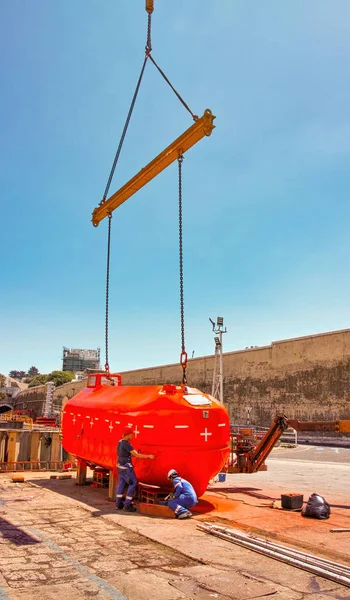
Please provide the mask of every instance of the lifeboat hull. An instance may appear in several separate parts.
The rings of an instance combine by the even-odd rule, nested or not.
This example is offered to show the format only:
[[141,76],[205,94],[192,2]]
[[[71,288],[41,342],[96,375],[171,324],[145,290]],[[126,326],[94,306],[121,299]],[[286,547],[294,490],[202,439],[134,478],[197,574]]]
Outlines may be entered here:
[[166,474],[172,467],[192,483],[198,496],[202,495],[207,487],[209,480],[223,468],[229,454],[230,427],[228,413],[222,404],[214,398],[195,389],[182,386],[167,385],[163,386],[140,386],[104,385],[104,375],[89,376],[88,386],[68,401],[63,412],[62,423],[63,446],[66,451],[84,460],[90,464],[110,469],[116,468],[117,459],[116,448],[125,426],[132,426],[135,436],[131,441],[134,448],[140,452],[155,455],[155,459],[133,459],[137,479],[146,484],[159,486],[164,489],[170,489]]

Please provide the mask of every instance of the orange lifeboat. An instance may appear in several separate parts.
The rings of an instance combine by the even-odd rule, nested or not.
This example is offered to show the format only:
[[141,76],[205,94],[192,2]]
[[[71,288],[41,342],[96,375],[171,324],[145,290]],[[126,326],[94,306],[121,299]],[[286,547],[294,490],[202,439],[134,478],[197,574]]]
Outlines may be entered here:
[[121,386],[121,375],[112,375],[109,381],[104,374],[89,375],[87,387],[77,394],[67,403],[63,412],[62,424],[63,446],[66,451],[84,460],[90,465],[112,469],[116,467],[116,448],[125,426],[131,426],[134,432],[133,447],[140,452],[155,455],[156,459],[133,459],[136,476],[140,482],[165,488],[169,486],[166,475],[171,468],[175,468],[181,475],[192,483],[198,496],[202,495],[207,487],[209,480],[221,470],[229,455],[230,426],[228,413],[222,404],[211,396],[196,389],[185,386],[166,385],[160,386]]

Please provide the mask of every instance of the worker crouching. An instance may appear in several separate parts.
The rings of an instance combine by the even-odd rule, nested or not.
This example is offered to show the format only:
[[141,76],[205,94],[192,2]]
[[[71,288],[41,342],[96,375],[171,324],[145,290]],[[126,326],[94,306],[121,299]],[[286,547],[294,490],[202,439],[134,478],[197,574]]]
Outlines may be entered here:
[[175,469],[171,469],[168,473],[167,478],[171,480],[174,486],[174,492],[167,497],[167,505],[175,514],[175,518],[184,519],[191,517],[192,513],[188,509],[196,505],[197,501],[197,496],[193,487],[188,481],[180,477]]

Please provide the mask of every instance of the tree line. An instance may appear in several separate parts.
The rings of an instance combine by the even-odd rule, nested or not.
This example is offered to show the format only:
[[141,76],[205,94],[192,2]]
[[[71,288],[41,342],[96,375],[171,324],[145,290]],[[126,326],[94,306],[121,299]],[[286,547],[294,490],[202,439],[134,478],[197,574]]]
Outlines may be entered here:
[[[9,377],[23,382],[28,383],[28,387],[33,387],[43,385],[49,381],[53,381],[56,387],[62,385],[71,381],[75,378],[75,374],[69,371],[61,371],[57,370],[53,371],[48,374],[40,374],[38,367],[32,366],[27,372],[19,370],[13,370],[9,372]],[[3,377],[3,385],[0,385],[0,387],[4,387],[5,376],[1,376]]]

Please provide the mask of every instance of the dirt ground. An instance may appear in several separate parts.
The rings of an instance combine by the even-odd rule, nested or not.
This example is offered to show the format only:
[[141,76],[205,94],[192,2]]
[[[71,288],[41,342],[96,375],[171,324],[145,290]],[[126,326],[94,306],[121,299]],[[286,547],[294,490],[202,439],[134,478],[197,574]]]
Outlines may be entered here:
[[[306,572],[209,535],[199,530],[196,524],[206,521],[240,529],[346,564],[350,563],[350,533],[331,533],[330,528],[350,527],[350,451],[299,447],[295,449],[275,449],[268,463],[268,471],[250,475],[229,475],[224,483],[217,483],[210,487],[190,521],[181,521],[115,511],[114,504],[107,500],[107,490],[76,486],[75,480],[52,480],[49,473],[25,474],[25,483],[11,483],[12,474],[0,474],[0,600],[98,599],[167,600],[193,599],[198,600],[250,600],[269,597],[284,600],[350,600],[350,588]],[[325,521],[303,518],[299,512],[281,510],[280,494],[290,492],[303,493],[305,501],[313,491],[323,495],[332,506],[331,518]]]

